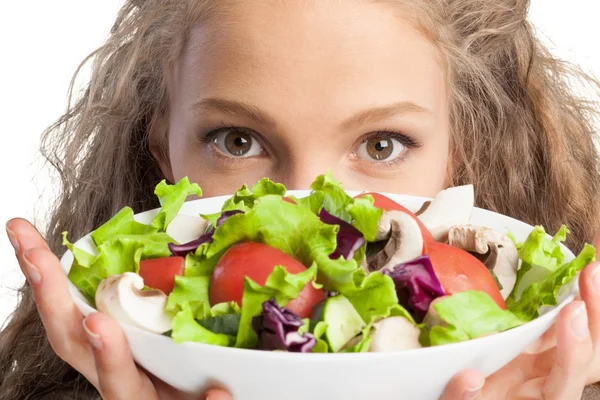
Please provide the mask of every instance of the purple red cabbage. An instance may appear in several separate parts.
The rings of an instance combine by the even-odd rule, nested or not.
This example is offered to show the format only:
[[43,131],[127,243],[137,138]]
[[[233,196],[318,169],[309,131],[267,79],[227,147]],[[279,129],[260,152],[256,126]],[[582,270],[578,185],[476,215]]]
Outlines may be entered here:
[[197,239],[187,243],[179,245],[174,243],[169,243],[168,247],[174,257],[175,256],[186,257],[190,253],[195,251],[199,246],[203,244],[212,242],[213,238],[213,232],[209,232],[204,234]]
[[217,219],[216,226],[219,227],[229,218],[232,216],[242,213],[244,213],[244,211],[240,210],[229,210],[231,211],[226,211],[222,212],[221,216]]
[[353,258],[356,251],[360,249],[365,244],[365,240],[363,234],[353,226],[345,221],[329,213],[324,208],[320,211],[319,216],[320,220],[325,223],[331,225],[339,225],[340,228],[337,234],[337,246],[334,252],[330,256],[331,259],[337,259],[342,255],[347,261]]
[[274,299],[262,303],[263,314],[253,318],[252,325],[259,338],[258,349],[263,350],[278,350],[290,352],[309,353],[316,344],[316,338],[310,332],[298,333],[299,329],[304,325],[304,322],[298,315],[284,307],[280,307]]
[[438,278],[435,273],[429,256],[423,255],[411,261],[397,265],[391,270],[383,270],[383,274],[390,276],[394,282],[399,303],[401,305],[409,311],[417,323],[421,323],[432,301],[437,298],[445,295],[444,291]]

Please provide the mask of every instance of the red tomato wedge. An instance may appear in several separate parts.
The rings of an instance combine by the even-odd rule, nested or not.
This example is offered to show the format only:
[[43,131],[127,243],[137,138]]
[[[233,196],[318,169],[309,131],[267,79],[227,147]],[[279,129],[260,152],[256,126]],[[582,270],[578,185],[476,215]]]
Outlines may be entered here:
[[167,295],[172,292],[175,284],[175,275],[184,275],[185,259],[182,257],[165,257],[162,258],[143,260],[140,263],[139,275],[143,278],[145,285],[151,288],[161,290]]
[[498,305],[501,309],[506,309],[506,305],[496,282],[493,276],[484,264],[471,254],[459,248],[444,243],[436,242],[429,242],[427,251],[432,263],[433,268],[446,294],[451,295],[460,292],[472,290],[486,292]]
[[367,195],[371,195],[374,199],[374,206],[382,209],[386,211],[398,210],[406,213],[414,218],[417,222],[421,230],[424,242],[424,247],[429,242],[434,240],[432,235],[425,225],[421,221],[415,214],[406,208],[396,202],[385,196],[381,194],[374,192],[366,192],[356,196],[357,198],[366,196]]
[[283,201],[296,205],[297,203],[292,199],[288,197],[284,196],[282,198]]
[[[260,285],[264,285],[269,275],[277,264],[283,266],[289,273],[294,274],[302,272],[307,269],[302,263],[278,249],[257,242],[244,242],[231,247],[221,258],[215,268],[212,275],[209,295],[211,304],[234,301],[241,306],[245,275]],[[297,298],[290,301],[285,307],[303,318],[310,317],[314,306],[325,298],[325,293],[309,283],[303,289]]]

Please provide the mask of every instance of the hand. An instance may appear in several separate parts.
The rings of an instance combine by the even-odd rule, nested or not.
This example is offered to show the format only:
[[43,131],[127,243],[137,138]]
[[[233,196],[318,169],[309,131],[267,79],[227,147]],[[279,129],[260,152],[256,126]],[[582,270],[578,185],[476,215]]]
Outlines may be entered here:
[[[8,236],[15,250],[20,266],[32,289],[40,316],[46,330],[50,344],[58,356],[78,371],[94,385],[104,399],[170,399],[174,400],[185,399],[184,395],[138,368],[135,364],[123,332],[117,322],[109,316],[99,312],[91,315],[84,319],[69,295],[67,278],[60,265],[59,260],[52,252],[37,230],[25,220],[17,219],[8,222],[6,226]],[[220,390],[212,390],[204,395],[211,400],[230,400],[231,396]]]
[[[519,400],[531,399],[552,400],[571,400],[581,398],[585,386],[600,381],[600,263],[594,263],[587,266],[582,272],[579,279],[580,297],[560,311],[556,324],[528,349],[509,364],[485,380],[480,374],[474,371],[466,371],[456,376],[448,385],[441,400],[467,399],[498,400],[510,399]],[[595,248],[600,250],[600,233],[594,241]]]

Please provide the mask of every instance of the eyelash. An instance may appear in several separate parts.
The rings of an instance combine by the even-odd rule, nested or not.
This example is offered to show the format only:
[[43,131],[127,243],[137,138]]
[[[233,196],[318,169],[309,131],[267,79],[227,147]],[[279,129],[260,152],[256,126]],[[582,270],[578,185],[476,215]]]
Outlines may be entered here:
[[[423,146],[423,144],[405,133],[394,129],[383,129],[366,134],[357,144],[353,145],[354,148],[369,140],[378,138],[385,139],[395,139],[403,145],[409,150],[417,149]],[[268,151],[264,145],[260,135],[253,130],[222,122],[220,125],[203,133],[200,138],[201,144],[206,145],[211,145],[216,135],[220,133],[224,130],[238,130],[243,131],[251,135],[258,140],[266,155],[268,155]],[[377,165],[383,167],[390,167],[404,161],[407,155],[405,150],[405,154],[402,155],[393,160],[389,161],[378,162]],[[355,150],[351,154],[355,155]]]
[[[263,142],[261,135],[255,131],[251,129],[222,122],[217,126],[202,133],[199,138],[202,145],[212,145],[216,135],[223,131],[230,130],[236,130],[244,132],[250,135],[257,140],[261,147],[265,155],[268,155],[269,153],[266,147]],[[228,158],[230,157],[224,156]]]

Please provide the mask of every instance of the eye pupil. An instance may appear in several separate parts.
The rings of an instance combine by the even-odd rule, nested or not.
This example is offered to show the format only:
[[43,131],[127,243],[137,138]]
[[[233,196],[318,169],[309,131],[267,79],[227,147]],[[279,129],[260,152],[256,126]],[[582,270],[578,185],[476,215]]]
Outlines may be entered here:
[[376,160],[385,160],[391,156],[394,150],[393,140],[389,139],[374,138],[367,141],[367,152],[369,156]]
[[236,156],[242,156],[248,153],[252,147],[252,138],[250,135],[243,132],[236,131],[228,133],[225,139],[225,146],[228,152]]

